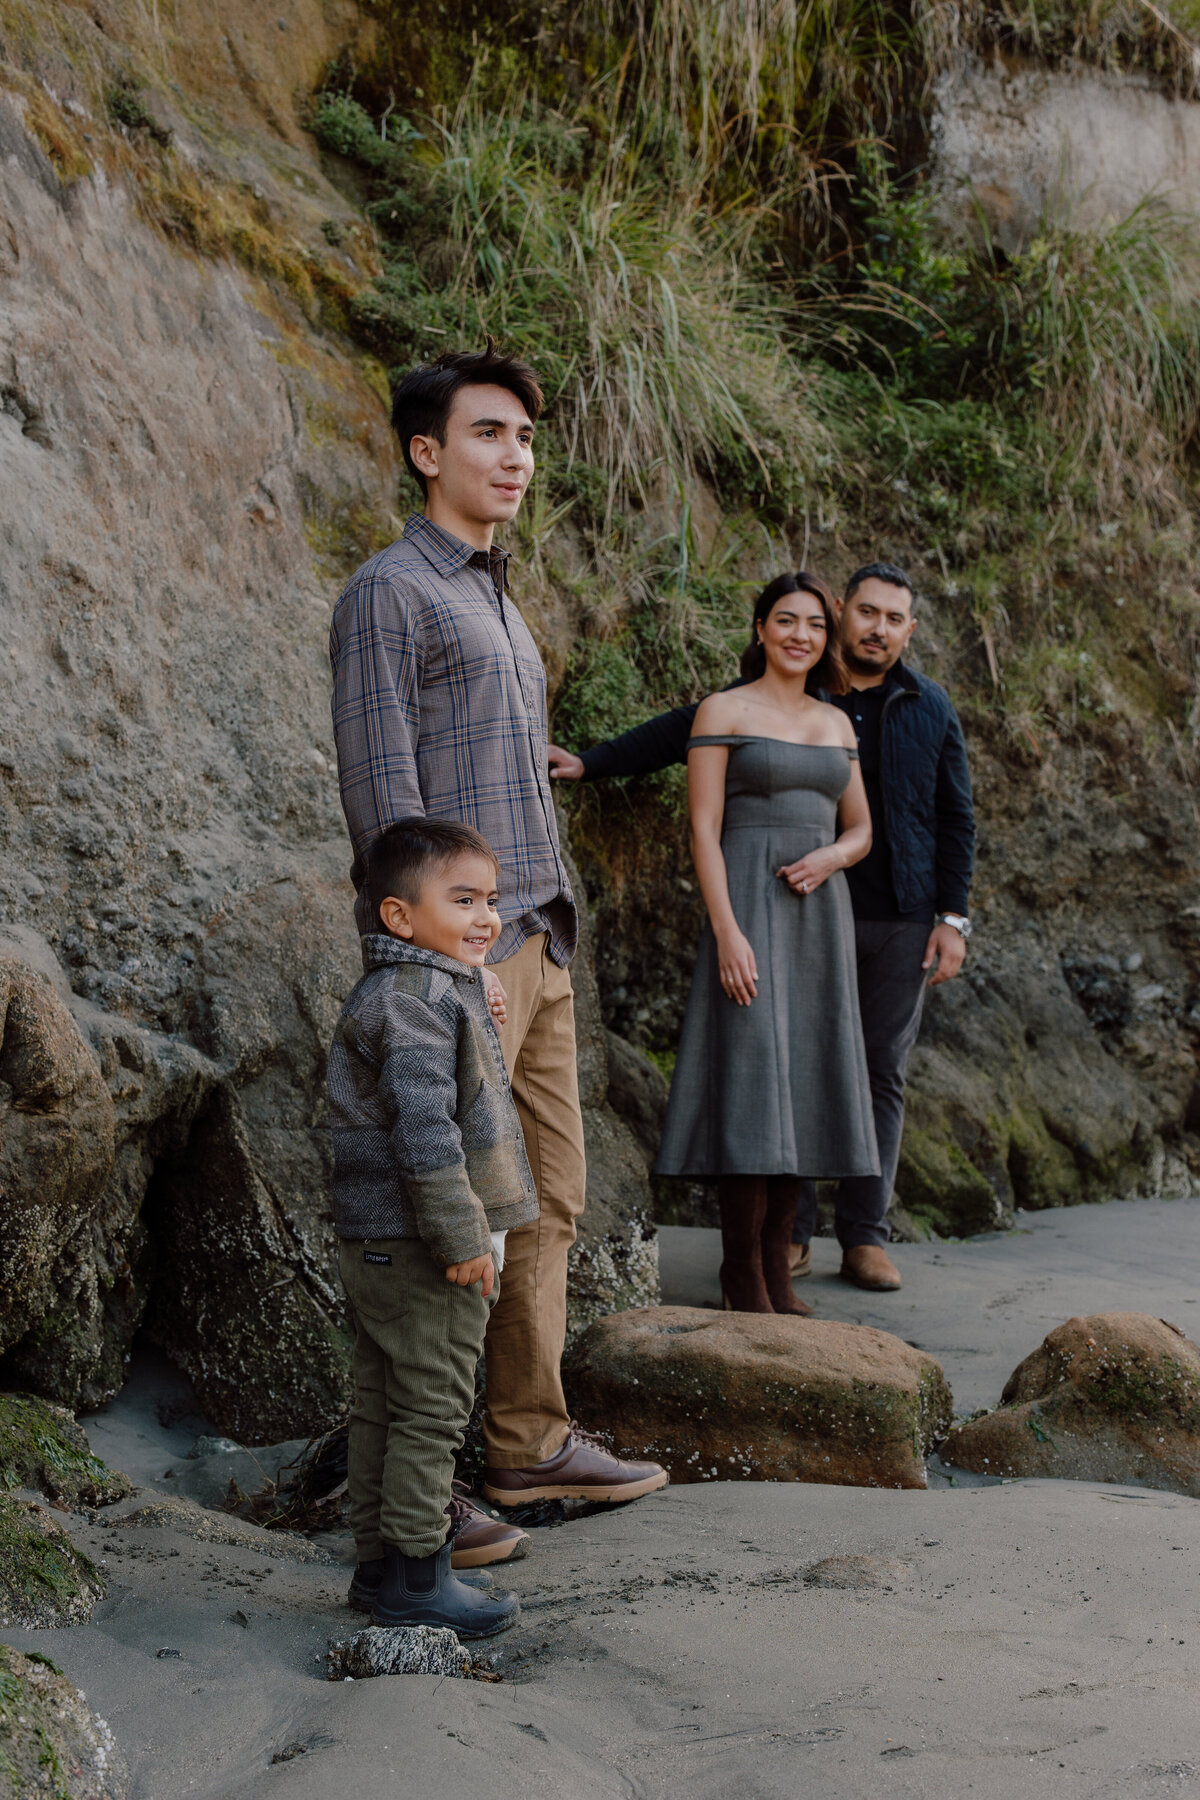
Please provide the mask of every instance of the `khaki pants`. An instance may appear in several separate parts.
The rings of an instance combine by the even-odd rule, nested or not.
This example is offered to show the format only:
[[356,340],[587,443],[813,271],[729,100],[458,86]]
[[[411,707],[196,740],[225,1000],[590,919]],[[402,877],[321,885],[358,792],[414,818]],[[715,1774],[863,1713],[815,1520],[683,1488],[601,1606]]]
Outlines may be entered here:
[[573,998],[569,972],[552,961],[546,933],[528,940],[516,954],[493,966],[507,992],[508,1018],[500,1037],[541,1209],[539,1221],[507,1233],[501,1297],[488,1323],[485,1342],[488,1409],[484,1424],[486,1460],[494,1468],[524,1468],[555,1454],[565,1441],[570,1424],[559,1371],[566,1329],[567,1258],[585,1200],[586,1170],[577,1078]]
[[[497,1289],[485,1301],[478,1284],[464,1288],[448,1282],[421,1239],[405,1239],[341,1242],[338,1259],[354,1332],[354,1399],[349,1421],[348,1474],[351,1525],[358,1562],[381,1558],[385,1540],[413,1558],[435,1554],[446,1538],[455,1452],[460,1448],[473,1403],[475,1370]],[[364,1253],[390,1261],[365,1262]]]

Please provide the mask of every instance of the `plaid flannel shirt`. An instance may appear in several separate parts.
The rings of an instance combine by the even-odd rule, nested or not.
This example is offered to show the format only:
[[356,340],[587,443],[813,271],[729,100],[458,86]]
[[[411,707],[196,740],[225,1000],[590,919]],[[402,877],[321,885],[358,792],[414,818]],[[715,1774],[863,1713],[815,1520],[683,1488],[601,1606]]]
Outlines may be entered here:
[[546,673],[532,635],[504,590],[508,552],[475,550],[419,515],[411,516],[400,540],[365,563],[350,580],[334,610],[329,644],[334,685],[332,709],[342,803],[355,853],[351,876],[359,896],[355,911],[361,933],[376,929],[365,898],[365,853],[374,839],[397,818],[416,815],[457,820],[478,829],[499,857],[502,930],[489,961],[511,957],[530,936],[548,931],[552,957],[565,967],[577,947],[577,912],[561,856],[547,765]]

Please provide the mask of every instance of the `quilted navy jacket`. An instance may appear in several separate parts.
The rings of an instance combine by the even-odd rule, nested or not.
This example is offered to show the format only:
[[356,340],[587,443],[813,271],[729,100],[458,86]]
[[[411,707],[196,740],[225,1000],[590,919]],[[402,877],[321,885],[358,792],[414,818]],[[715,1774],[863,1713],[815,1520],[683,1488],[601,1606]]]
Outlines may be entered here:
[[[970,777],[961,725],[947,692],[941,685],[897,662],[890,673],[896,687],[883,705],[881,782],[897,903],[900,912],[968,912],[975,834]],[[697,705],[678,707],[582,754],[587,779],[647,774],[684,760]]]

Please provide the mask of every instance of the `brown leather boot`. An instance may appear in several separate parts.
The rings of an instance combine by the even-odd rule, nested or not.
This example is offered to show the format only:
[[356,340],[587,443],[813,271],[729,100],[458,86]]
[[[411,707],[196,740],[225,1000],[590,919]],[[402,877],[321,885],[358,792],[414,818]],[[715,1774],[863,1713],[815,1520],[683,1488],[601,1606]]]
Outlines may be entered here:
[[456,1571],[478,1568],[500,1561],[521,1559],[526,1553],[528,1534],[516,1526],[495,1518],[475,1504],[465,1483],[454,1481],[449,1509],[452,1547],[451,1566]]
[[718,1180],[723,1256],[720,1277],[725,1310],[770,1314],[775,1310],[764,1281],[762,1258],[762,1228],[766,1210],[766,1178],[759,1176],[727,1176]]
[[653,1462],[636,1462],[619,1460],[597,1435],[584,1430],[573,1420],[565,1443],[555,1455],[527,1469],[486,1468],[483,1494],[494,1503],[511,1506],[545,1499],[578,1499],[609,1503],[633,1500],[667,1485],[667,1471]]
[[791,1233],[796,1209],[796,1179],[786,1176],[775,1176],[766,1179],[766,1209],[761,1234],[761,1254],[764,1282],[775,1313],[803,1317],[813,1317],[812,1308],[797,1299],[793,1293],[790,1266]]
[[901,1274],[880,1245],[863,1245],[843,1249],[843,1260],[840,1272],[842,1278],[867,1291],[893,1291],[902,1287]]

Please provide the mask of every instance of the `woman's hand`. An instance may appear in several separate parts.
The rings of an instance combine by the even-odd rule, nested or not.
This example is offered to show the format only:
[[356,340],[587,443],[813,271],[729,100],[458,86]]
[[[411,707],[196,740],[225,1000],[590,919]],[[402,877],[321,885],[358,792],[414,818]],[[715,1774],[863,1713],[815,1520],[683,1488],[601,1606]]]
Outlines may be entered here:
[[481,972],[486,1000],[497,1029],[501,1028],[507,1021],[506,994],[498,976],[490,969],[485,967]]
[[725,993],[739,1005],[749,1005],[757,994],[757,967],[753,949],[744,935],[736,928],[717,937],[717,946],[720,980]]
[[798,861],[777,870],[777,876],[787,881],[788,885],[801,897],[816,890],[835,872],[843,866],[842,859],[835,846],[824,846],[810,853]]

